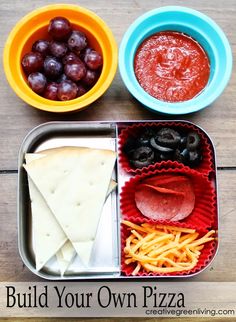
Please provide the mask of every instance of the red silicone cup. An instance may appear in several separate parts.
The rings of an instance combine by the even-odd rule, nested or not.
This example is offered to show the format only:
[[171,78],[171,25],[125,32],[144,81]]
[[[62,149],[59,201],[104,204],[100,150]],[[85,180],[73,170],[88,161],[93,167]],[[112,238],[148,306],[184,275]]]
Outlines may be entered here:
[[[140,175],[136,175],[126,182],[122,189],[120,196],[120,207],[122,218],[133,222],[137,220],[153,223],[156,222],[169,225],[170,224],[188,228],[190,227],[194,229],[206,229],[212,227],[217,217],[216,198],[215,190],[211,182],[207,177],[195,170],[185,167],[172,169],[158,169],[153,171],[145,172]],[[143,215],[136,206],[135,199],[135,191],[138,183],[147,178],[160,174],[174,174],[185,175],[191,180],[195,196],[195,203],[194,208],[191,214],[183,220],[176,222],[168,220],[159,221],[151,220]]]
[[[137,264],[133,263],[129,264],[125,264],[125,257],[124,250],[126,242],[126,238],[130,235],[130,228],[123,224],[121,226],[121,271],[123,275],[128,276],[138,277],[153,276],[190,276],[196,274],[204,269],[212,260],[215,254],[217,247],[217,243],[215,240],[205,243],[200,255],[198,261],[196,265],[193,269],[186,271],[174,272],[168,273],[164,273],[148,272],[142,269],[134,276],[132,274]],[[202,229],[197,229],[197,232],[199,232],[199,238],[205,235],[209,231]],[[144,220],[142,221],[140,218],[138,218],[132,223],[141,224],[148,221]],[[181,226],[178,224],[172,223],[171,226]],[[190,224],[187,228],[194,229]]]
[[119,136],[119,147],[118,152],[119,158],[119,162],[122,168],[127,172],[133,174],[138,174],[143,172],[147,172],[151,170],[166,168],[180,168],[184,166],[183,164],[176,161],[167,161],[157,162],[154,164],[147,167],[139,168],[135,169],[130,163],[128,158],[122,150],[127,138],[132,137],[138,137],[145,127],[160,129],[162,127],[170,127],[177,130],[177,131],[186,132],[194,131],[197,132],[201,139],[202,159],[201,163],[196,167],[194,169],[206,175],[208,175],[214,169],[213,164],[213,146],[209,143],[209,139],[205,133],[197,127],[192,124],[187,123],[183,122],[175,122],[171,121],[169,122],[147,123],[137,123],[130,126],[122,130]]

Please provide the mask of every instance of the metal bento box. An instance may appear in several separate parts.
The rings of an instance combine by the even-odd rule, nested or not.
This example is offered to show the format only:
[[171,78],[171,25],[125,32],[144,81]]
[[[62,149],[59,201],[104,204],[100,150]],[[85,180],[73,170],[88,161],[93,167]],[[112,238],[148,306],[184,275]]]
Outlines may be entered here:
[[[218,249],[218,219],[217,174],[214,145],[206,132],[195,124],[185,121],[141,121],[115,122],[49,122],[34,128],[25,138],[20,149],[18,164],[18,233],[19,251],[25,265],[35,274],[43,278],[52,280],[123,279],[180,277],[194,276],[206,268],[212,261]],[[79,208],[78,195],[83,202],[84,210],[76,210],[71,206],[72,200]],[[108,166],[110,154],[114,160],[110,162],[109,176],[100,168]]]

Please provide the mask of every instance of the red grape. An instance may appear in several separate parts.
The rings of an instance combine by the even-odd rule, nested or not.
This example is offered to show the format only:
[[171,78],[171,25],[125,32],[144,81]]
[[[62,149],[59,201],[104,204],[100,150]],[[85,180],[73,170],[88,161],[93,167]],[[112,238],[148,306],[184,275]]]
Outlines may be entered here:
[[102,64],[103,62],[102,57],[97,51],[93,50],[85,54],[84,61],[89,68],[93,70],[95,70],[99,68]]
[[47,77],[51,79],[56,79],[61,75],[63,71],[63,67],[61,62],[56,58],[54,57],[46,57],[44,61],[44,72]]
[[67,44],[63,42],[53,41],[51,41],[49,47],[50,51],[52,55],[53,56],[59,58],[61,58],[66,55],[66,54],[68,50]]
[[64,67],[64,71],[67,77],[74,81],[78,81],[82,79],[86,74],[86,68],[83,62],[81,61],[77,61],[79,62],[71,63],[67,63]]
[[52,38],[56,40],[63,41],[67,40],[71,33],[71,27],[70,23],[66,18],[62,17],[55,17],[50,21],[48,29],[48,33],[52,36]]
[[79,61],[80,63],[80,59],[79,58],[75,53],[71,52],[67,54],[63,57],[62,61],[64,65],[68,63],[74,63]]
[[35,42],[32,47],[32,51],[34,52],[38,52],[44,57],[48,55],[49,53],[49,41],[45,40],[39,40]]
[[63,72],[63,75],[62,73],[56,81],[58,83],[59,83],[65,80],[69,80],[69,79]]
[[68,46],[70,50],[74,52],[78,55],[79,55],[80,51],[87,47],[87,39],[84,33],[79,31],[72,31],[72,32],[68,40]]
[[29,85],[34,92],[38,94],[41,94],[44,90],[47,82],[46,78],[43,74],[39,72],[34,72],[36,73],[31,73],[28,77],[28,81]]
[[58,84],[54,82],[50,82],[52,83],[48,83],[44,92],[44,94],[43,92],[45,98],[52,100],[57,100],[57,94],[58,88]]
[[25,54],[21,62],[23,69],[24,70],[26,74],[31,74],[29,73],[37,72],[41,70],[43,66],[43,57],[40,53],[36,52],[30,52],[26,54]]
[[83,85],[79,84],[77,84],[78,89],[77,93],[77,97],[79,97],[83,95],[87,92],[87,90]]
[[97,81],[99,76],[98,72],[94,70],[91,70],[87,69],[86,74],[83,79],[82,82],[89,86],[90,86],[94,85]]
[[93,49],[89,47],[86,47],[85,49],[81,51],[79,56],[84,62],[85,55],[86,55],[92,51]]
[[70,100],[76,98],[78,90],[78,89],[77,85],[73,82],[69,80],[65,80],[60,83],[58,87],[58,91],[57,95],[59,99],[59,100],[63,101]]

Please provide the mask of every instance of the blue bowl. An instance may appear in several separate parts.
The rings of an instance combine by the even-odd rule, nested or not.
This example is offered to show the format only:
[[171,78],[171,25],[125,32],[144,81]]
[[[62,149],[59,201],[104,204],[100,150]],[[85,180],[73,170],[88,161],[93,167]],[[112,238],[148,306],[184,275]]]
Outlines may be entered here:
[[[166,6],[150,11],[141,16],[129,27],[124,36],[120,45],[119,56],[119,68],[121,76],[130,93],[146,107],[153,111],[166,114],[173,114],[173,115],[190,113],[198,111],[208,106],[222,93],[228,82],[232,71],[232,52],[228,41],[222,29],[211,19],[205,15],[197,11],[185,7],[173,6]],[[133,67],[135,54],[138,47],[146,38],[156,33],[165,30],[171,30],[181,32],[187,34],[195,39],[204,49],[208,55],[210,62],[210,75],[208,83],[202,92],[190,100],[176,103],[163,102],[151,96],[141,87],[136,78]]]

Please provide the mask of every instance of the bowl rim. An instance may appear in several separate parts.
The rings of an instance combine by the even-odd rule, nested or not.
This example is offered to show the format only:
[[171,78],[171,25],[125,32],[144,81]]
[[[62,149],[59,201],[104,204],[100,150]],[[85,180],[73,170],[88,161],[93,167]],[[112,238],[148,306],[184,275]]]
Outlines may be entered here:
[[[127,88],[133,96],[147,108],[153,111],[165,114],[176,115],[192,113],[200,110],[210,105],[224,90],[231,76],[233,63],[232,52],[229,42],[224,32],[214,20],[201,12],[184,6],[165,6],[150,10],[140,16],[132,23],[124,34],[119,49],[119,70],[121,77]],[[206,85],[206,88],[196,96],[190,100],[179,102],[165,102],[157,99],[148,94],[140,85],[137,80],[135,83],[131,82],[129,73],[127,73],[125,61],[126,61],[125,53],[128,42],[129,44],[129,39],[138,26],[150,17],[169,12],[185,13],[196,16],[205,21],[215,29],[219,36],[219,37],[223,44],[226,54],[226,66],[223,78],[218,86],[219,90],[208,97],[203,100],[205,101],[196,102],[197,99],[201,98],[202,93],[206,93],[208,85]]]
[[[83,110],[89,105],[95,101],[101,96],[102,96],[109,87],[115,76],[118,65],[118,47],[112,31],[102,18],[92,11],[84,7],[74,4],[67,4],[61,3],[59,4],[51,4],[37,8],[25,15],[17,22],[10,32],[5,42],[3,54],[3,65],[6,78],[9,84],[18,97],[32,107],[45,111],[50,112],[63,113]],[[50,101],[40,95],[34,94],[40,97],[38,102],[36,96],[32,98],[23,92],[17,84],[11,71],[9,59],[9,54],[12,46],[12,42],[21,28],[31,19],[47,11],[52,11],[58,9],[64,9],[81,13],[91,17],[99,25],[106,35],[112,49],[112,63],[108,74],[102,85],[90,96],[83,100],[82,96],[69,101]],[[91,91],[89,90],[85,95]]]

